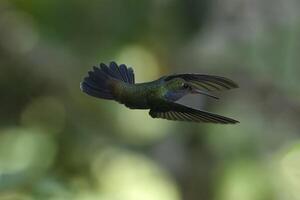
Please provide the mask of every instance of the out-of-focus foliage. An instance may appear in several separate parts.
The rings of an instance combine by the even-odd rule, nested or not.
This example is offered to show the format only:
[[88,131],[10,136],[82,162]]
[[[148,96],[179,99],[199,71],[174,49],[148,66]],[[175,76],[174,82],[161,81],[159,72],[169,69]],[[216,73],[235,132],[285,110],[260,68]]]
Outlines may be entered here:
[[[298,200],[300,184],[299,139],[300,101],[299,79],[300,69],[300,2],[296,0],[203,0],[199,1],[185,0],[155,0],[151,1],[131,0],[93,0],[89,1],[33,0],[0,0],[0,7],[0,200],[69,200],[119,200],[197,200],[201,199],[228,200],[238,199],[245,200]],[[241,124],[230,126],[184,123],[151,119],[146,111],[132,111],[114,102],[96,99],[85,95],[79,90],[79,83],[93,65],[113,60],[133,66],[138,82],[148,81],[168,73],[193,72],[215,74],[231,78],[239,83],[239,89],[217,94],[222,99],[218,102],[202,97],[189,97],[182,100],[187,104],[236,118]]]

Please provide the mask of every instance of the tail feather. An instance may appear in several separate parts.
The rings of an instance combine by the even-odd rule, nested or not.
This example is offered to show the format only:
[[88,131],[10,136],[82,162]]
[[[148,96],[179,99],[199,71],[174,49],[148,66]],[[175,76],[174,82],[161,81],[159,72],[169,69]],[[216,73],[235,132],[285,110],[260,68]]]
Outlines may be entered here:
[[101,62],[100,67],[101,68],[93,66],[93,71],[89,71],[87,78],[86,76],[80,86],[81,90],[85,93],[94,97],[96,97],[106,99],[112,99],[114,98],[110,89],[109,84],[110,80],[115,79],[131,84],[134,84],[134,73],[132,69],[133,68],[127,68],[126,65],[122,64],[119,67],[115,62],[111,62],[109,66],[109,67]]
[[108,66],[103,63],[100,63],[100,70],[109,76],[114,77],[113,73],[111,71],[109,67],[108,69]]
[[95,88],[90,85],[86,82],[82,82],[80,86],[81,90],[86,93],[90,95],[90,96],[106,99],[113,99],[113,96],[109,93],[108,93],[105,91],[100,90],[99,88]]
[[130,83],[135,84],[135,77],[133,69],[130,67],[129,67],[127,72],[128,74],[128,78],[129,76]]
[[130,82],[129,81],[127,73],[127,69],[125,65],[123,64],[119,66],[119,70],[123,80],[126,82]]
[[121,74],[118,66],[115,62],[111,62],[109,66],[109,68],[113,77],[119,80],[123,80],[122,74]]
[[134,73],[132,69],[133,68],[126,68],[128,67],[124,64],[122,64],[118,66],[115,62],[111,62],[109,66],[109,67],[102,63],[100,65],[101,70],[110,76],[114,78],[122,81],[127,83],[134,84]]

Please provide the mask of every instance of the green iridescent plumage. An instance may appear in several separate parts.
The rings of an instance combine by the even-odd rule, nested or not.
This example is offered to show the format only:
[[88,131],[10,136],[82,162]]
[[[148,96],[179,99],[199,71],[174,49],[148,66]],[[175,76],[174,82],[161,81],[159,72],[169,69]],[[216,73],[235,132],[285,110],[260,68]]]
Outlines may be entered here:
[[123,64],[119,66],[114,62],[111,62],[109,66],[101,63],[99,68],[95,67],[84,80],[81,84],[82,91],[92,96],[100,98],[114,100],[119,102],[132,109],[150,109],[149,115],[154,118],[161,118],[171,120],[218,123],[228,124],[239,123],[236,120],[208,112],[187,107],[175,102],[187,94],[193,93],[205,95],[214,98],[218,98],[207,93],[211,91],[238,88],[237,84],[230,80],[223,77],[199,74],[177,74],[168,76],[164,76],[155,81],[143,83],[135,83],[133,68],[128,68]]

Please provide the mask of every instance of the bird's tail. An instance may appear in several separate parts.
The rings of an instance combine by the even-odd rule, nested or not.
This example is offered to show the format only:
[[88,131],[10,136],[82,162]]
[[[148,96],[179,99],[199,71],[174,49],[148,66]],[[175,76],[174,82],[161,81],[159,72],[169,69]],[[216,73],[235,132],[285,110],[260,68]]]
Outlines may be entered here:
[[92,71],[88,71],[88,76],[84,78],[83,82],[80,83],[80,87],[83,92],[94,97],[96,97],[106,99],[114,99],[113,95],[109,86],[109,82],[112,80],[117,80],[122,81],[129,84],[134,84],[135,82],[134,73],[132,68],[127,68],[126,65],[122,64],[118,66],[115,62],[111,62],[108,66],[102,63],[101,62],[100,67],[98,67],[94,66]]

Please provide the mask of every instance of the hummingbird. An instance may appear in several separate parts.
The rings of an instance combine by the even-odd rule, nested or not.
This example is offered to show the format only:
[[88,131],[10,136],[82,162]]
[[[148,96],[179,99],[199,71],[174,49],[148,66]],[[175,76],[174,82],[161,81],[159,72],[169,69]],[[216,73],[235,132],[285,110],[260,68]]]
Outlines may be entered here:
[[153,81],[140,83],[135,83],[135,77],[133,69],[123,64],[118,65],[116,62],[110,62],[109,65],[102,63],[98,66],[94,66],[80,84],[81,91],[93,97],[109,100],[114,100],[122,104],[131,109],[150,109],[149,114],[152,118],[160,118],[170,120],[197,122],[228,124],[240,123],[238,121],[227,117],[201,110],[195,109],[175,102],[189,94],[200,94],[211,98],[218,99],[217,97],[208,92],[232,89],[238,87],[238,85],[230,79],[219,76],[192,73],[165,75]]

